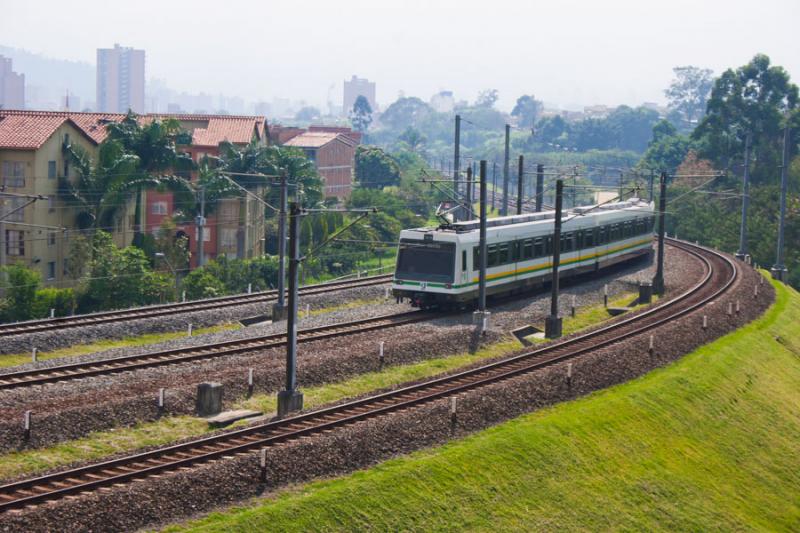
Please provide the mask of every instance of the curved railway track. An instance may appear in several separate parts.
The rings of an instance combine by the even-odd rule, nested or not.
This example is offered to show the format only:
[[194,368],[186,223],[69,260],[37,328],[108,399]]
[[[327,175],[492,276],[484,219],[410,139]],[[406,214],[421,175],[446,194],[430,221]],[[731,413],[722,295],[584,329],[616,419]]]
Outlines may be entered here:
[[132,481],[277,444],[412,407],[522,375],[544,367],[560,363],[580,355],[645,332],[692,312],[725,293],[737,278],[737,266],[728,258],[714,251],[671,240],[670,245],[678,247],[700,258],[706,268],[703,279],[684,293],[669,301],[610,325],[500,361],[400,389],[275,421],[167,447],[12,483],[0,487],[0,512],[35,505],[69,495],[92,492],[102,487],[123,485]]
[[[286,345],[286,333],[276,333],[267,335],[190,347],[179,348],[100,360],[67,364],[46,368],[18,371],[0,375],[0,391],[79,379],[96,376],[190,362],[198,360],[229,356]],[[416,310],[406,312],[356,320],[349,322],[326,325],[297,331],[298,343],[365,332],[428,320],[443,315]]]
[[[16,335],[96,325],[122,321],[149,318],[184,313],[210,310],[246,304],[277,301],[277,289],[249,294],[242,294],[217,298],[142,307],[129,309],[22,322],[0,324],[0,338]],[[308,296],[337,290],[378,285],[391,281],[393,275],[389,274],[344,281],[330,282],[306,286],[299,289],[300,295]]]

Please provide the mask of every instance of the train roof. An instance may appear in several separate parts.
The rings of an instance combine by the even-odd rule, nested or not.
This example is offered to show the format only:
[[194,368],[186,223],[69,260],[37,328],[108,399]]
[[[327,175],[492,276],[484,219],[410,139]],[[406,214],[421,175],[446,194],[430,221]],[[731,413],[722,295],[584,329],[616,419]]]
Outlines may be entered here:
[[[564,211],[563,216],[606,213],[616,211],[621,211],[634,208],[649,208],[651,204],[639,198],[632,198],[624,201],[611,203],[577,207]],[[493,218],[487,220],[487,229],[499,227],[555,219],[555,210]],[[436,228],[419,228],[410,231],[430,231],[434,230],[445,231],[451,231],[457,233],[465,233],[479,230],[480,224],[478,220],[465,221],[443,224]]]

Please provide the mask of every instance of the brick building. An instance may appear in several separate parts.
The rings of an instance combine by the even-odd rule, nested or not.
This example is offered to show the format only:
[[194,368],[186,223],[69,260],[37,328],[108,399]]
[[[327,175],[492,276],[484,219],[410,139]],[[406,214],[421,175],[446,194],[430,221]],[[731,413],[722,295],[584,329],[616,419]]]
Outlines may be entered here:
[[310,130],[293,137],[284,143],[284,145],[302,149],[315,166],[324,181],[324,193],[326,197],[344,198],[349,196],[352,189],[355,151],[358,142],[349,134],[344,132],[321,130]]

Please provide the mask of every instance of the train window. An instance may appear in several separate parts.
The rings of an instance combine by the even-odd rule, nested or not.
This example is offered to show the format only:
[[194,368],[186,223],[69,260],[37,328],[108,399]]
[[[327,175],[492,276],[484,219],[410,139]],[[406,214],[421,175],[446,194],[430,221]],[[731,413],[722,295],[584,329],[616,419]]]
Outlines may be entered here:
[[510,262],[510,247],[509,243],[503,243],[498,245],[498,260],[499,264],[505,264]]
[[492,267],[498,265],[498,260],[497,245],[492,244],[487,246],[487,259],[488,265],[486,266]]
[[534,238],[534,246],[533,257],[543,257],[545,254],[544,238]]
[[462,250],[462,271],[466,271],[467,269],[467,252],[466,250]]
[[473,270],[478,270],[480,267],[480,248],[480,246],[473,247]]
[[587,229],[583,234],[583,248],[589,248],[594,247],[594,229]]
[[597,244],[600,245],[607,244],[607,227],[605,226],[601,226],[597,229],[598,235]]
[[548,236],[547,238],[546,236],[545,249],[545,254],[548,255],[552,255],[553,253],[553,236]]
[[569,232],[562,235],[561,246],[561,252],[570,252],[574,251],[574,237],[575,237],[573,232]]
[[523,241],[522,252],[522,259],[528,260],[533,258],[533,239],[527,239]]
[[511,243],[511,262],[515,262],[522,259],[521,251],[521,247],[522,243],[519,241],[515,241]]

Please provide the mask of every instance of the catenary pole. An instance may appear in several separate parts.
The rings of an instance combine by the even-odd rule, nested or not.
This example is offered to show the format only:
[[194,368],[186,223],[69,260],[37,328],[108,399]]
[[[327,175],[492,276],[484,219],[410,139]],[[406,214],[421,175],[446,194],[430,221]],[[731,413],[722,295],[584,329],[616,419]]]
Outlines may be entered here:
[[472,166],[468,166],[466,174],[466,192],[465,211],[464,216],[465,220],[472,220],[472,206],[473,202],[472,195],[473,170]]
[[788,158],[790,131],[788,125],[784,130],[781,176],[781,186],[780,207],[778,235],[776,255],[776,262],[771,271],[773,278],[786,282],[788,272],[784,263],[784,235],[785,225],[786,203],[788,184]]
[[510,125],[506,124],[505,127],[505,142],[504,157],[503,180],[503,193],[501,211],[501,216],[507,216],[508,214],[510,177],[510,159],[509,161],[510,153]]
[[276,306],[278,312],[273,311],[273,320],[283,318],[285,314],[285,280],[286,276],[287,218],[288,194],[288,182],[286,169],[282,169],[280,173],[280,205],[279,220],[278,243],[279,262],[278,269],[278,300]]
[[652,284],[654,293],[662,297],[665,291],[664,278],[664,258],[665,236],[666,189],[667,176],[666,172],[662,172],[660,176],[660,191],[658,217],[658,247],[656,271]]
[[747,132],[745,143],[744,166],[743,173],[743,186],[742,203],[739,250],[735,256],[743,261],[748,253],[747,218],[749,203],[749,191],[750,189],[749,176],[751,137],[751,133]]
[[561,229],[562,225],[563,189],[563,180],[559,179],[556,183],[555,214],[554,222],[552,266],[551,285],[551,300],[550,315],[546,317],[545,326],[545,334],[546,338],[557,338],[561,337],[562,331],[562,320],[558,315],[559,306],[558,304],[559,282],[560,254]]
[[492,207],[496,209],[496,204],[497,182],[497,163],[495,160],[493,163],[492,181],[493,185],[492,196]]
[[196,218],[197,234],[197,241],[198,267],[202,267],[204,264],[204,228],[206,223],[205,214],[205,186],[201,187],[199,192],[200,196],[200,215]]
[[542,212],[543,202],[544,174],[544,164],[537,164],[536,186],[535,212]]
[[518,159],[518,172],[517,195],[517,215],[522,214],[522,206],[524,193],[523,192],[524,158],[521,154]]
[[297,354],[298,284],[298,271],[300,262],[299,243],[301,211],[298,203],[295,201],[290,204],[289,219],[289,274],[288,279],[289,285],[287,327],[286,372],[285,389],[278,393],[278,416],[282,417],[293,411],[301,410],[303,403],[303,394],[297,390],[296,368]]
[[[455,118],[454,152],[453,173],[453,184],[455,195],[458,198],[459,184],[460,158],[460,142],[461,120],[461,116],[456,113]],[[459,218],[459,213],[460,209],[455,209],[454,214],[457,221]]]

